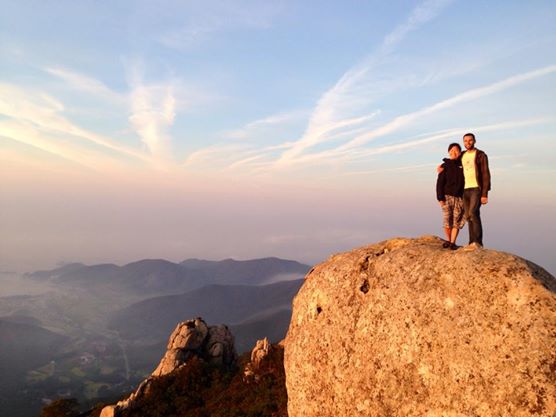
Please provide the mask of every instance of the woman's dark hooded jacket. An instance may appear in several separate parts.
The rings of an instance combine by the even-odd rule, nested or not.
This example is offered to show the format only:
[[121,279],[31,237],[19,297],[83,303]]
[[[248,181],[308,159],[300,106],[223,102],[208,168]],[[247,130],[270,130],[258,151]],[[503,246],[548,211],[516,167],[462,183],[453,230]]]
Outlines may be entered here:
[[464,178],[462,162],[460,158],[454,160],[445,158],[442,166],[443,170],[438,175],[436,186],[437,194],[437,201],[445,201],[445,196],[448,195],[459,197],[463,197],[464,185]]

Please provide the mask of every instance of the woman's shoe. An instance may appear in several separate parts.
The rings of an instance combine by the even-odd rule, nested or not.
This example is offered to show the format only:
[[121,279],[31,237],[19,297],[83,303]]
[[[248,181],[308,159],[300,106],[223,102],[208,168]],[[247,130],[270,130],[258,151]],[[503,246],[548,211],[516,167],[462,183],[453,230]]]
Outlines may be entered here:
[[449,247],[450,247],[450,250],[457,250],[458,248],[458,247],[455,243],[451,243]]
[[444,248],[449,248],[451,244],[450,242],[446,241],[442,244],[443,249]]

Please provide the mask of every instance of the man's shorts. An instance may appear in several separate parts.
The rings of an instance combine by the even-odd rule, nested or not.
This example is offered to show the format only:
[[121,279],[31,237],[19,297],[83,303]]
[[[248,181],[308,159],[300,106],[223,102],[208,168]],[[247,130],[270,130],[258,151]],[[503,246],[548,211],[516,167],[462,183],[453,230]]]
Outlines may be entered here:
[[443,212],[444,228],[456,228],[461,229],[465,225],[463,202],[463,198],[447,195],[445,197],[445,203],[442,208]]

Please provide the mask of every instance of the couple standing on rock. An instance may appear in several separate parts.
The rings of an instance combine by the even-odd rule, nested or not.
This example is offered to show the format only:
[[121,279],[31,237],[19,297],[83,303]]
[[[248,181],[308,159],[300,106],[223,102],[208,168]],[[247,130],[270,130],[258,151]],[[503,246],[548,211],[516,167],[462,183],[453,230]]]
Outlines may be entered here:
[[457,249],[456,241],[459,231],[467,220],[469,231],[469,244],[464,250],[473,250],[482,247],[482,225],[480,217],[480,206],[488,203],[488,192],[490,188],[490,174],[487,155],[475,147],[476,140],[474,133],[466,133],[463,137],[463,142],[466,149],[462,154],[461,147],[458,143],[451,143],[448,148],[449,158],[445,158],[443,163],[438,169],[438,177],[436,187],[438,200],[443,212],[446,241],[443,245],[444,248]]

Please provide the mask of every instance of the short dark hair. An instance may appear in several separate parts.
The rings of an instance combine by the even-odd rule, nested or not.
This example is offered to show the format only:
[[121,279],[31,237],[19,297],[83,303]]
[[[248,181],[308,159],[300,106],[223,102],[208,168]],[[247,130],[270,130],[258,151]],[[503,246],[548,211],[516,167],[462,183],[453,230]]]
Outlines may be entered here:
[[476,141],[475,135],[472,133],[467,133],[462,136],[464,137],[468,136],[472,137],[473,140]]
[[448,147],[448,153],[451,149],[451,148],[455,146],[456,147],[461,151],[461,145],[460,147],[459,143],[451,143]]

